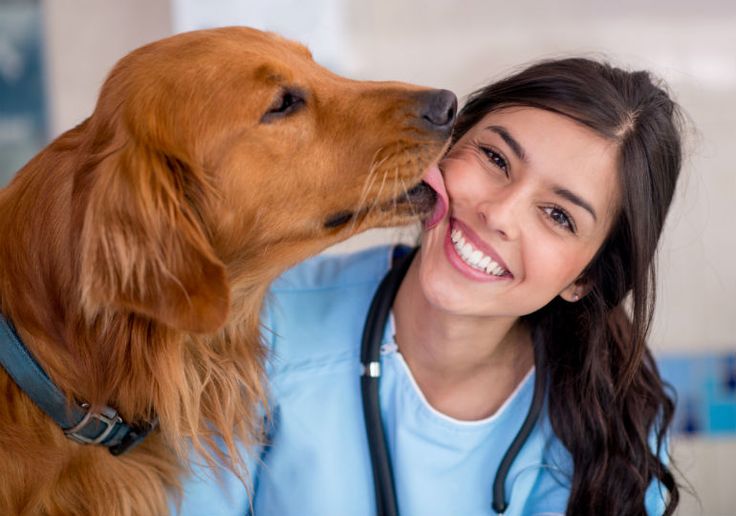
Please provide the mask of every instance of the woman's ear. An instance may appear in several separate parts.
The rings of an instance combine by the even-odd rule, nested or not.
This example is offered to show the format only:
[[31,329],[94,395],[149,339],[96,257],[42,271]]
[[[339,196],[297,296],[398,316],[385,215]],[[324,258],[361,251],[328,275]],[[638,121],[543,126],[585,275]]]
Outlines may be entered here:
[[576,302],[583,298],[590,292],[591,288],[589,281],[583,276],[581,276],[559,293],[560,297],[569,302]]
[[203,229],[198,209],[191,205],[193,199],[201,198],[206,186],[197,183],[204,180],[178,160],[128,141],[123,147],[107,156],[93,169],[88,172],[85,210],[81,234],[81,278],[83,303],[88,314],[97,313],[101,305],[108,305],[145,316],[176,329],[198,333],[216,332],[225,322],[229,310],[230,293],[224,265],[216,256]]

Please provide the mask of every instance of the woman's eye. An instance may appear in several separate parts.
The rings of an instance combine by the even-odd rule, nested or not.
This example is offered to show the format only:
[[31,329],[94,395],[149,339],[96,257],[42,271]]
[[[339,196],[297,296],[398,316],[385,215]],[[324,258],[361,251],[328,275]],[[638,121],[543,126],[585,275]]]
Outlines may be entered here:
[[574,224],[571,218],[565,211],[558,207],[544,207],[543,210],[552,222],[557,225],[571,232],[571,233],[575,233],[576,229]]
[[480,146],[480,148],[492,163],[494,164],[504,172],[504,174],[508,176],[509,168],[508,163],[504,157],[499,153],[490,148]]

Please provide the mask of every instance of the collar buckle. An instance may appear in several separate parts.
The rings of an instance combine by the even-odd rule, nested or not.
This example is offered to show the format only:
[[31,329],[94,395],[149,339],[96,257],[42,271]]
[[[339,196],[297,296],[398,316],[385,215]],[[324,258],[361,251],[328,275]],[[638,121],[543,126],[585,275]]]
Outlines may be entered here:
[[[109,407],[104,407],[110,414],[92,412],[88,403],[82,403],[81,407],[87,411],[81,421],[73,427],[64,430],[65,435],[72,440],[82,444],[101,444],[110,434],[114,430],[116,426],[123,423],[122,419],[115,410]],[[81,433],[86,429],[90,423],[94,424],[96,420],[104,426],[103,430],[95,437],[89,437]]]

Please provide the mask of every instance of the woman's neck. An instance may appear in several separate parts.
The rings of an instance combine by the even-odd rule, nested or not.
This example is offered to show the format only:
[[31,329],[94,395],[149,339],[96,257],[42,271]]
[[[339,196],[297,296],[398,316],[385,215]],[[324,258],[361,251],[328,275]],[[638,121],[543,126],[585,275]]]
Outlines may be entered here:
[[396,339],[402,354],[425,397],[434,408],[452,417],[464,420],[476,420],[492,415],[515,389],[533,365],[533,351],[529,331],[517,317],[485,317],[454,314],[443,310],[431,304],[422,291],[419,279],[419,254],[412,264],[400,288],[393,306],[396,329]]

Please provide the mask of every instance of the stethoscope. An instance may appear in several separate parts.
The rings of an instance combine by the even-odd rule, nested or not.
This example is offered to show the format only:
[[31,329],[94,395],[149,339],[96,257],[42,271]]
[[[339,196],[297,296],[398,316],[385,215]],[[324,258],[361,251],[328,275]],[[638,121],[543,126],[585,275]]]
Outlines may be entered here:
[[[380,284],[372,300],[365,323],[361,349],[361,361],[363,368],[361,379],[361,388],[364,417],[368,440],[374,483],[377,516],[399,516],[391,461],[387,448],[385,434],[381,417],[379,394],[379,381],[381,374],[380,349],[386,323],[398,289],[417,251],[414,249],[389,271]],[[532,431],[538,419],[544,402],[545,376],[537,368],[533,398],[527,415],[520,429],[507,450],[497,470],[493,486],[493,495],[492,508],[498,514],[503,514],[509,506],[505,493],[505,484],[510,468]],[[540,342],[538,332],[534,332],[535,364],[540,365],[543,348]]]

